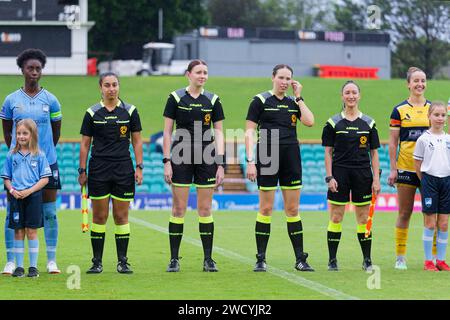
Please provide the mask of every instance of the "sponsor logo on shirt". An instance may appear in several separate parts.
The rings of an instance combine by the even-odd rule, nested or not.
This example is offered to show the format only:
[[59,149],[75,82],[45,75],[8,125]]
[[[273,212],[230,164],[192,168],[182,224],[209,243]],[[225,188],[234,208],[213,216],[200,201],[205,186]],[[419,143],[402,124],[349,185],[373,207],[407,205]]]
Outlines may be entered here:
[[423,131],[421,130],[410,130],[408,134],[408,139],[414,141],[415,141],[422,135]]

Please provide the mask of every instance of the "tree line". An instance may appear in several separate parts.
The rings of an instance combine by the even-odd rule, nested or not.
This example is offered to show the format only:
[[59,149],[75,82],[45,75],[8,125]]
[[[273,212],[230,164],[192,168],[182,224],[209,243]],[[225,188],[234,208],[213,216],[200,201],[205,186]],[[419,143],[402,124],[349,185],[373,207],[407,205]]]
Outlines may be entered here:
[[[174,36],[202,26],[252,27],[295,29],[318,31],[322,30],[380,32],[388,32],[391,36],[392,62],[392,77],[404,77],[405,70],[412,65],[422,68],[430,78],[439,76],[438,71],[443,67],[450,65],[450,1],[414,0],[274,0],[132,0],[97,0],[89,2],[89,19],[96,23],[89,33],[89,51],[97,53],[110,53],[117,58],[136,57],[142,50],[142,45],[150,41],[172,41]],[[158,10],[163,9],[163,39],[158,38]]]

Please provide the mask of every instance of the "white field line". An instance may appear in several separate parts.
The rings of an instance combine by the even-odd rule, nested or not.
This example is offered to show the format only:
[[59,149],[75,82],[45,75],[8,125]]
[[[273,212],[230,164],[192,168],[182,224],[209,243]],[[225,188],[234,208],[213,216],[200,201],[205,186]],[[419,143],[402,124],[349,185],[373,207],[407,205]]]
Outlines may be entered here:
[[[313,281],[304,278],[296,274],[274,267],[268,266],[267,271],[274,275],[297,285],[301,286],[337,300],[359,300],[359,298],[355,297]],[[251,259],[229,250],[214,246],[214,252],[241,263],[252,266],[254,265],[255,261]],[[168,234],[167,227],[162,227],[135,217],[129,216],[129,220],[137,224],[162,233]],[[202,247],[201,241],[183,235],[183,241],[187,242],[198,247]]]

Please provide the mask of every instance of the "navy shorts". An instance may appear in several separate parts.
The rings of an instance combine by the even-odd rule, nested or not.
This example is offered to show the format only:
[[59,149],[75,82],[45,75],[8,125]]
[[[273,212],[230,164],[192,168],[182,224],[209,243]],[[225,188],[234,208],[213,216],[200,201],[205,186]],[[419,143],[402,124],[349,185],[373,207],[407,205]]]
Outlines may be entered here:
[[371,168],[355,168],[333,167],[332,172],[333,176],[338,184],[337,188],[338,192],[332,192],[328,190],[327,198],[332,204],[339,205],[344,205],[350,202],[350,192],[352,203],[356,206],[361,206],[371,204],[373,178]]
[[[278,145],[279,150],[277,155],[273,155],[271,150],[274,146],[267,145],[267,151],[260,152],[260,145],[257,145],[257,156],[256,160],[257,176],[257,181],[259,190],[265,191],[278,189],[277,188],[278,183],[281,189],[287,190],[292,189],[298,189],[302,188],[302,169],[300,153],[300,148],[298,144],[292,144],[288,145]],[[273,169],[269,168],[273,168],[274,172],[269,173]],[[266,155],[268,159],[263,159]],[[264,175],[264,171],[269,172]],[[277,169],[276,162],[278,162],[278,167]]]
[[397,174],[397,179],[396,183],[402,185],[407,185],[413,187],[420,187],[421,183],[421,182],[416,173],[414,172],[407,171],[401,170],[397,170],[398,176]]
[[104,199],[109,197],[121,201],[131,201],[134,199],[135,191],[135,180],[134,173],[135,173],[132,160],[112,162],[99,159],[91,158],[89,162],[88,171],[88,194],[91,199],[96,200]]
[[57,162],[51,165],[50,166],[50,167],[52,174],[49,178],[49,180],[47,184],[43,189],[61,189],[61,184],[60,179],[59,170]]
[[422,187],[421,191],[422,201],[422,212],[428,214],[450,214],[450,176],[448,177],[441,178],[422,173],[422,178],[421,183]]
[[37,229],[43,227],[42,195],[42,191],[40,190],[30,195],[24,199],[17,199],[11,196],[10,202],[9,219],[9,223],[8,227],[11,229],[21,229],[28,228]]

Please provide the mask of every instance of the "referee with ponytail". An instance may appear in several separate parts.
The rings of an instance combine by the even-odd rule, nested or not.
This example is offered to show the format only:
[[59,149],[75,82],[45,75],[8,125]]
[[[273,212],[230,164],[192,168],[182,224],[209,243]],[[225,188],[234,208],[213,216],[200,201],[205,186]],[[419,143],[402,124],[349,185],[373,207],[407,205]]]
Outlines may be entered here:
[[[142,185],[143,169],[142,159],[143,159],[140,118],[136,107],[119,99],[119,79],[115,73],[107,73],[100,76],[99,84],[103,99],[86,111],[80,132],[82,136],[79,165],[79,176],[78,180],[81,186],[88,184],[88,193],[92,202],[93,214],[93,220],[91,232],[91,240],[93,252],[92,267],[86,272],[94,274],[103,272],[102,260],[106,229],[106,223],[108,218],[110,198],[112,200],[112,211],[115,224],[115,236],[118,262],[116,270],[120,273],[129,274],[133,272],[128,262],[127,252],[130,235],[130,228],[128,220],[129,203],[133,200],[135,193],[135,182]],[[136,162],[136,170],[133,166],[129,151],[130,139],[133,146]],[[88,153],[92,144],[91,156],[88,168],[86,167]]]

